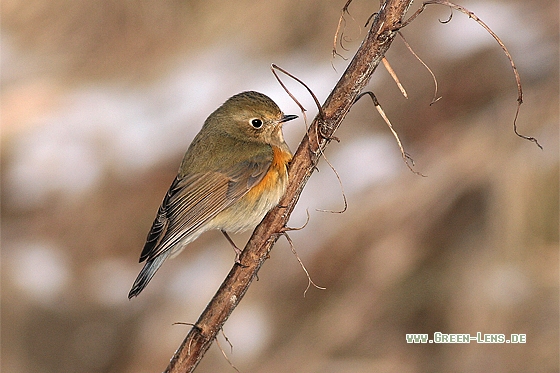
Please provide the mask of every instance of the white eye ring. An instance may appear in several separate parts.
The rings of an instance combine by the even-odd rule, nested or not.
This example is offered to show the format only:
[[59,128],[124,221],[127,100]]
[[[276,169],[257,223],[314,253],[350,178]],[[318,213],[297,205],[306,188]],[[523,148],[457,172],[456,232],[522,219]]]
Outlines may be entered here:
[[256,128],[257,129],[261,128],[263,126],[263,122],[262,120],[258,118],[253,118],[255,119],[251,119],[250,123],[252,127]]

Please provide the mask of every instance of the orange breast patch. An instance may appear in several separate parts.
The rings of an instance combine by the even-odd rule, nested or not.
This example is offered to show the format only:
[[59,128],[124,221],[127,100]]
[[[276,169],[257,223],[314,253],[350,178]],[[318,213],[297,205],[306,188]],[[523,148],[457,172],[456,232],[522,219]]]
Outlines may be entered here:
[[276,196],[280,191],[280,197],[283,191],[287,177],[286,176],[287,165],[292,160],[292,155],[288,152],[286,152],[277,147],[273,146],[273,160],[267,173],[260,182],[256,185],[248,192],[249,198],[259,198],[264,193],[269,193]]

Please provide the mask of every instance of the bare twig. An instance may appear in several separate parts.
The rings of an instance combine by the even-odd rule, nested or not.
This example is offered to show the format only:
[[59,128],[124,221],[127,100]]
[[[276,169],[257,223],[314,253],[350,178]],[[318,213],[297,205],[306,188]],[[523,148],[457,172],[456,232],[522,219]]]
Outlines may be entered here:
[[334,58],[338,56],[345,60],[348,59],[337,52],[337,40],[339,40],[342,49],[347,50],[343,45],[344,36],[343,36],[346,25],[346,21],[343,14],[348,13],[348,8],[350,4],[353,0],[348,0],[344,7],[342,8],[337,27],[334,37],[333,43],[332,56]]
[[434,95],[430,104],[431,105],[435,103],[441,99],[441,96],[437,98],[438,85],[437,80],[434,74],[427,64],[417,55],[406,40],[401,32],[399,30],[398,34],[407,48],[413,55],[428,71],[431,75],[435,86]]
[[386,58],[383,58],[382,61],[385,67],[397,85],[404,97],[408,99],[408,95],[406,91],[397,76],[390,64]]
[[[375,95],[370,91],[366,91],[368,92],[364,92],[357,97],[356,100],[357,101],[365,95],[368,95],[371,99],[375,107],[389,128],[396,140],[399,148],[401,152],[402,157],[409,170],[417,175],[425,177],[426,176],[415,170],[411,167],[414,166],[414,162],[408,153],[405,152],[399,137],[397,133],[394,129],[387,116],[382,108],[379,103]],[[411,164],[408,163],[410,159]]]
[[[239,370],[233,363],[229,358],[226,353],[221,346],[218,339],[216,337],[216,343],[222,354],[226,360],[229,364],[235,371],[240,372]],[[222,327],[221,331],[226,341],[230,346],[231,351],[233,351],[233,346],[225,334]]]
[[272,247],[286,225],[304,187],[315,169],[321,153],[351,108],[356,98],[366,85],[390,46],[412,0],[387,0],[381,8],[364,40],[338,82],[322,106],[323,118],[319,115],[314,119],[295,153],[289,169],[289,183],[285,194],[278,205],[269,212],[253,233],[240,258],[242,265],[234,265],[217,292],[177,350],[165,372],[192,372],[198,364],[231,313],[243,297],[264,262],[267,258]]
[[310,210],[306,209],[306,214],[307,216],[306,221],[302,226],[298,227],[289,227],[287,226],[282,228],[280,232],[281,233],[287,232],[290,231],[298,231],[304,229],[308,224],[310,220],[310,216],[309,211]]
[[293,242],[285,230],[283,234],[287,240],[290,246],[292,252],[295,256],[298,262],[306,275],[308,280],[308,284],[303,294],[305,298],[305,296],[311,285],[320,290],[324,290],[327,288],[319,286],[313,282],[308,271],[297,253],[294,246]]
[[[505,45],[497,35],[479,18],[472,12],[461,6],[445,0],[429,0],[424,2],[420,8],[405,21],[401,24],[401,28],[409,24],[425,9],[427,5],[434,4],[444,5],[457,10],[465,14],[474,20],[486,30],[496,41],[500,46],[510,63],[516,80],[518,94],[517,101],[517,108],[513,123],[514,132],[517,136],[532,142],[536,144],[541,149],[543,149],[536,138],[520,134],[517,129],[517,120],[521,104],[523,103],[523,96],[520,78],[517,68],[511,55]],[[451,20],[451,16],[447,21],[439,22],[446,23]]]
[[344,205],[342,210],[334,211],[335,210],[316,209],[316,210],[321,212],[340,213],[345,213],[348,207],[347,199],[342,180],[336,169],[328,159],[324,153],[325,152],[321,152],[323,158],[327,163],[331,169],[334,173],[338,181],[343,199],[343,201]]
[[[316,96],[306,83],[292,74],[272,63],[271,69],[279,83],[300,108],[301,112],[302,112],[306,130],[308,130],[307,121],[306,110],[292,93],[288,89],[276,73],[275,69],[279,70],[293,79],[305,87],[312,97],[318,109],[319,118],[325,118],[320,104]],[[321,155],[335,174],[339,183],[343,197],[344,207],[341,211],[335,211],[318,209],[318,211],[338,213],[342,213],[346,211],[348,205],[341,178],[335,168],[325,155],[322,149],[320,149]],[[330,140],[332,139],[339,141],[335,136],[325,136],[319,130],[319,133],[325,138]],[[351,2],[349,1],[347,5]],[[317,142],[319,142],[317,137]]]
[[291,77],[297,81],[305,87],[312,95],[316,101],[316,103],[320,109],[320,105],[318,101],[315,96],[307,85],[302,81],[287,71],[281,68],[273,63],[271,66],[271,70],[273,74],[281,86],[292,99],[298,106],[303,116],[307,131],[307,120],[306,109],[288,89],[278,75],[275,70],[278,70]]

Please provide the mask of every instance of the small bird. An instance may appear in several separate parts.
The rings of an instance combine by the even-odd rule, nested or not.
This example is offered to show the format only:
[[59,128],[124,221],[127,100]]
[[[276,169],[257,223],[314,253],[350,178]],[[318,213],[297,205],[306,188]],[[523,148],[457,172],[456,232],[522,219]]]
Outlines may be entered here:
[[298,117],[294,115],[284,115],[276,103],[265,95],[251,90],[232,96],[209,116],[189,147],[183,159],[178,172],[160,206],[140,256],[139,262],[145,262],[128,295],[129,300],[143,290],[166,259],[177,254],[204,232],[219,228],[236,251],[236,264],[242,251],[235,246],[228,233],[235,233],[253,229],[270,209],[277,205],[286,189],[288,179],[287,168],[292,158],[292,154],[283,137],[282,124]]

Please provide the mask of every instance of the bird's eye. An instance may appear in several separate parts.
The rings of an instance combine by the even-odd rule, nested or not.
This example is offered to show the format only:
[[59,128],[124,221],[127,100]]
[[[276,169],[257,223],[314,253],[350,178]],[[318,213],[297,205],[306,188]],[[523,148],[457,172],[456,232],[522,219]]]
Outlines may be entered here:
[[253,127],[257,129],[261,128],[263,124],[263,121],[261,119],[255,118],[256,119],[252,119],[251,122],[250,122]]

